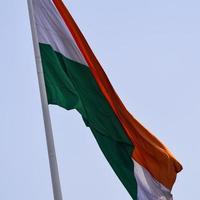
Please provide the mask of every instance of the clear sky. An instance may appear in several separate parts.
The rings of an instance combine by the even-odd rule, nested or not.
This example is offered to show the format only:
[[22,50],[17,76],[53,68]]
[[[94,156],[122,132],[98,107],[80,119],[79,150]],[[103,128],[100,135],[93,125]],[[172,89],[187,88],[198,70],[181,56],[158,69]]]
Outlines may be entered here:
[[[200,0],[170,0],[166,1],[154,0],[125,0],[121,1],[107,0],[96,1],[92,0],[66,0],[65,2],[101,63],[115,88],[130,112],[165,143],[183,165],[184,169],[179,175],[173,190],[174,200],[197,199],[199,195],[199,180],[200,176],[199,167],[200,161],[199,157],[200,123],[200,94],[199,90],[200,82]],[[0,54],[1,62],[0,85],[0,187],[1,200],[53,200],[41,108],[28,14],[26,0],[1,1],[0,34]],[[99,200],[130,200],[130,197],[112,170],[99,149],[89,129],[84,124],[78,113],[51,106],[50,108],[57,152],[64,200],[94,199]]]

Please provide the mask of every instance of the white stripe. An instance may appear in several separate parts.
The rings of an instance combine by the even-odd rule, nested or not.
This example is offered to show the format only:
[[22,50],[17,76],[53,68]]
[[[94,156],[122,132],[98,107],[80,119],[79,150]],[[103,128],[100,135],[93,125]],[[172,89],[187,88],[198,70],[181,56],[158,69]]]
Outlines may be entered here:
[[148,171],[134,160],[133,159],[134,165],[134,172],[137,183],[137,188],[138,192],[137,196],[137,200],[173,200],[172,194],[171,194],[170,190],[165,187],[155,179],[152,176]]
[[87,65],[85,60],[82,54],[77,46],[75,41],[72,36],[69,30],[65,24],[59,13],[51,0],[33,0],[34,18],[35,16],[37,30],[38,34],[38,39],[40,43],[49,44],[53,49],[53,50],[58,52],[62,54],[66,57],[74,61],[78,62],[82,64]]

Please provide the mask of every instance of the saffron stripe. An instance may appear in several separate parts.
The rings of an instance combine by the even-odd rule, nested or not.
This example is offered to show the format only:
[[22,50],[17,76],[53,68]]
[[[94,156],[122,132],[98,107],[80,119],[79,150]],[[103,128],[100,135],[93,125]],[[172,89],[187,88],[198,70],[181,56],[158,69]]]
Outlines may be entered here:
[[181,171],[182,167],[169,150],[154,136],[145,128],[128,112],[118,96],[114,90],[101,66],[78,27],[69,12],[66,8],[61,0],[53,0],[55,5],[63,19],[66,25],[69,29],[72,35],[89,66],[92,73],[99,86],[101,91],[109,103],[118,118],[124,129],[127,135],[135,146],[132,156],[138,163],[148,170],[153,177],[167,188],[171,189],[174,183],[176,178],[176,174]]

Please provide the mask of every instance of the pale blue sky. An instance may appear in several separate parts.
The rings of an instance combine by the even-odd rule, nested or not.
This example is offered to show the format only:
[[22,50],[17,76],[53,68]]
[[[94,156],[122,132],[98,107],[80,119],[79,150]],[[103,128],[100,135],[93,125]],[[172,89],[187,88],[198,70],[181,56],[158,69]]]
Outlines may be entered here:
[[[199,120],[200,112],[200,94],[199,90],[200,82],[200,0],[170,0],[166,1],[156,0],[146,1],[125,0],[121,1],[107,0],[96,1],[92,0],[66,0],[65,2],[101,63],[115,88],[130,112],[165,143],[184,166],[184,170],[179,175],[173,190],[175,200],[197,199],[199,195],[199,183],[200,173],[198,168],[200,163],[199,154],[200,124]],[[37,79],[26,0],[1,1],[0,34],[0,54],[1,62],[0,85],[0,189],[1,200],[53,200],[41,108]],[[90,199],[101,200],[130,200],[130,197],[115,175],[100,151],[89,129],[85,127],[80,116],[74,111],[67,112],[62,108],[50,107],[57,152],[64,200],[86,200]]]

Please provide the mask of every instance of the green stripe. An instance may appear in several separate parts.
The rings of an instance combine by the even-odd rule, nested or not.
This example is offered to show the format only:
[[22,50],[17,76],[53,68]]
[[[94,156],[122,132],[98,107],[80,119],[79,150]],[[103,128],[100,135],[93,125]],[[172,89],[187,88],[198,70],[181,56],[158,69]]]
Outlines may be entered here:
[[90,127],[102,151],[115,172],[130,194],[134,200],[137,200],[137,187],[134,175],[134,166],[131,157],[132,152],[134,147],[125,133],[118,119],[100,90],[95,80],[88,67],[73,61],[54,51],[49,44],[40,44],[40,48],[41,54],[48,100],[49,104],[53,104],[58,105],[68,110],[75,109],[81,114],[86,126]]

